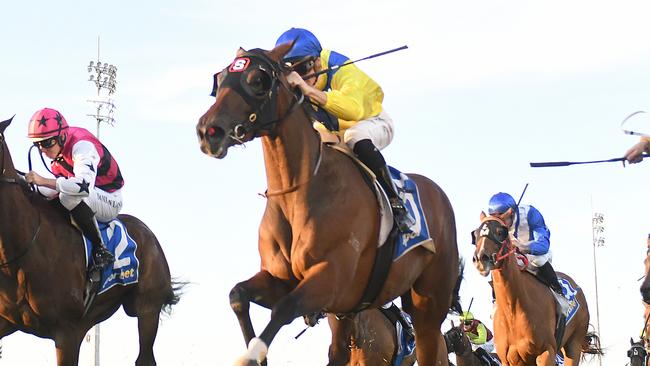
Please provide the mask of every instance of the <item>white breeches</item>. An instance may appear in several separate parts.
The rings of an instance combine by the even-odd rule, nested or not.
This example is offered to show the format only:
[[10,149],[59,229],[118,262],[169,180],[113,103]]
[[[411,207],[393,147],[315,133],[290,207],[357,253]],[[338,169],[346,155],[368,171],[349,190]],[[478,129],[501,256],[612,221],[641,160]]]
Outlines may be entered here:
[[107,222],[117,217],[122,207],[123,202],[122,198],[121,189],[111,193],[92,187],[89,189],[89,194],[86,198],[75,194],[67,194],[63,192],[59,192],[59,200],[66,209],[71,210],[75,208],[83,199],[95,213],[96,219],[101,222]]
[[472,350],[475,351],[479,348],[482,348],[489,353],[493,353],[494,351],[494,338],[490,339],[491,340],[486,341],[486,343],[479,345],[472,344]]
[[351,150],[357,142],[366,139],[370,139],[377,149],[381,150],[388,146],[392,140],[394,131],[394,127],[392,119],[384,110],[378,115],[358,122],[351,127],[345,130],[343,140]]
[[552,252],[549,250],[546,254],[542,255],[538,255],[526,254],[526,256],[530,264],[536,267],[540,267],[544,265],[545,263],[550,262],[552,263]]

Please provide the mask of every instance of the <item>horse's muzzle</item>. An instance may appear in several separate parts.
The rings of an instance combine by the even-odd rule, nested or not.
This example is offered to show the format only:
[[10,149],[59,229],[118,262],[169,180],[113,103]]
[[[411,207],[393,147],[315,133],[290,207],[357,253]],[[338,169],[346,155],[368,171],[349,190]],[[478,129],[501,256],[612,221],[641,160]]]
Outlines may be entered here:
[[472,259],[475,266],[479,272],[483,276],[487,276],[490,272],[494,266],[492,258],[488,255],[482,250],[475,253]]
[[197,127],[197,133],[199,140],[201,151],[207,155],[220,159],[224,158],[227,154],[226,137],[227,137],[225,131],[220,127],[212,125],[213,126],[207,126],[199,124]]

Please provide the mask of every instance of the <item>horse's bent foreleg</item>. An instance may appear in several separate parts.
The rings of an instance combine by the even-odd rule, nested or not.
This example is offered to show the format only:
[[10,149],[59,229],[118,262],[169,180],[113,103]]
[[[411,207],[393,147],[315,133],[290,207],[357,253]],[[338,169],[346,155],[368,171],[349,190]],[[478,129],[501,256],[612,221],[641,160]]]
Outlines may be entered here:
[[304,278],[295,289],[278,301],[273,307],[271,314],[271,320],[258,338],[254,338],[249,342],[247,353],[239,360],[264,360],[268,351],[268,347],[283,325],[288,324],[297,317],[318,312],[327,307],[333,300],[334,292],[329,290],[332,284],[331,281],[332,276],[325,273],[324,268],[321,267],[310,275]]
[[263,307],[270,308],[281,298],[286,295],[289,291],[288,287],[284,283],[270,275],[267,271],[260,271],[248,280],[241,282],[234,286],[230,293],[230,303],[231,307],[238,319],[246,345],[248,345],[251,339],[255,337],[255,334],[250,317],[249,310],[251,301]]
[[327,316],[332,336],[331,344],[328,351],[329,361],[328,366],[342,366],[347,365],[350,360],[350,340],[354,325],[353,319],[347,318],[337,319],[335,315],[329,313]]
[[57,366],[77,366],[78,364],[80,347],[85,332],[80,332],[76,330],[69,330],[65,331],[61,331],[56,334],[54,338],[56,350]]
[[156,364],[153,351],[153,346],[157,333],[159,321],[159,312],[151,312],[151,313],[140,315],[138,317],[139,345],[139,353],[135,365],[138,366],[155,366]]

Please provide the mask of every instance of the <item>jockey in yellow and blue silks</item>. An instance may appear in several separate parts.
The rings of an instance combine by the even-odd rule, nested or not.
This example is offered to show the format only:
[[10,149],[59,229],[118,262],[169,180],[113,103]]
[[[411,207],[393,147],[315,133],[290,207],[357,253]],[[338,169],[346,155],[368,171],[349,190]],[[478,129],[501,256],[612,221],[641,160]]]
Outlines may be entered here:
[[563,292],[556,273],[551,265],[552,255],[550,248],[550,232],[545,223],[543,216],[536,208],[531,205],[517,205],[513,197],[507,193],[499,192],[491,197],[489,202],[488,213],[491,215],[504,213],[510,208],[514,214],[504,221],[509,227],[511,239],[514,245],[518,247],[520,252],[526,256],[531,264],[538,268],[538,277],[554,291],[563,297]]
[[297,28],[291,28],[280,36],[276,42],[276,46],[293,42],[293,46],[283,59],[294,70],[286,77],[291,86],[299,88],[302,93],[309,98],[316,109],[315,118],[331,131],[338,132],[349,148],[353,150],[357,157],[373,171],[382,187],[388,195],[397,225],[402,232],[410,232],[410,226],[415,222],[404,206],[392,181],[388,167],[380,151],[392,141],[394,127],[392,119],[383,108],[382,104],[384,95],[380,86],[354,64],[328,71],[320,76],[303,80],[303,76],[349,62],[348,58],[336,52],[322,48],[317,38],[308,30]]

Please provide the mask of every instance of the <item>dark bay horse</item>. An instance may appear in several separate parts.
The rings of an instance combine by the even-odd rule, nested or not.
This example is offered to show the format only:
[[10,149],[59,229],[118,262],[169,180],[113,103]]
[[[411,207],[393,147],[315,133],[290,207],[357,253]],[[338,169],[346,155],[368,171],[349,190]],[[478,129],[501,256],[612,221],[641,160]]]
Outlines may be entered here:
[[514,253],[516,248],[512,245],[505,219],[512,215],[512,209],[503,214],[491,216],[481,213],[481,224],[474,234],[477,239],[473,260],[480,273],[485,276],[492,272],[496,303],[496,311],[494,317],[494,331],[497,354],[504,365],[517,366],[555,366],[555,355],[561,348],[565,356],[565,366],[578,365],[583,353],[601,354],[597,334],[588,332],[589,314],[584,293],[571,278],[559,272],[557,277],[567,279],[576,292],[576,296],[579,305],[574,316],[567,325],[560,344],[556,344],[555,336],[556,320],[556,301],[548,288],[528,273],[519,270]]
[[646,344],[644,340],[640,340],[635,343],[631,337],[630,340],[631,348],[627,351],[627,355],[630,360],[629,366],[646,366],[648,361],[648,353],[646,349]]
[[[203,153],[218,158],[225,158],[229,147],[261,136],[268,187],[266,208],[259,229],[260,271],[251,278],[236,285],[230,293],[231,306],[237,316],[248,349],[237,365],[256,365],[264,360],[269,346],[281,327],[298,317],[323,311],[337,314],[348,313],[356,309],[369,280],[376,254],[379,229],[378,201],[358,168],[349,157],[322,144],[305,109],[310,107],[291,89],[286,80],[289,71],[280,60],[292,45],[286,44],[269,51],[256,49],[248,52],[240,50],[237,58],[221,75],[215,102],[200,119],[196,129]],[[420,247],[414,248],[392,264],[386,280],[371,306],[376,307],[408,292],[412,306],[404,309],[413,317],[416,334],[418,364],[422,366],[443,365],[447,363],[445,347],[440,328],[452,301],[452,293],[458,273],[458,253],[454,213],[446,195],[434,182],[420,175],[409,175],[417,184],[429,228],[435,243],[435,253]],[[272,310],[270,321],[257,339],[249,316],[250,301]]]
[[415,353],[403,358],[398,364],[395,359],[398,352],[398,345],[396,325],[384,312],[389,310],[372,308],[362,311],[349,318],[338,319],[332,314],[327,315],[332,333],[332,344],[330,348],[330,365],[362,366],[412,366],[416,361]]
[[73,366],[78,364],[80,346],[85,334],[94,325],[108,318],[122,305],[128,316],[138,317],[138,326],[140,350],[135,365],[140,366],[156,365],[153,349],[161,311],[167,310],[179,301],[178,285],[172,283],[168,266],[159,242],[146,225],[134,216],[119,215],[131,237],[138,243],[137,252],[140,270],[138,283],[127,286],[116,286],[96,297],[94,304],[84,317],[84,292],[86,284],[86,271],[84,245],[80,232],[71,225],[68,214],[31,191],[23,179],[18,176],[4,138],[4,132],[12,120],[0,122],[0,338],[19,331],[54,340],[58,366]]
[[[454,353],[456,357],[456,366],[489,366],[484,362],[473,352],[471,343],[468,337],[462,328],[462,324],[454,327],[452,322],[452,326],[443,336],[447,346],[447,351],[450,353]],[[496,357],[498,360],[498,355],[492,354],[492,357]]]
[[640,288],[641,295],[644,303],[645,309],[644,319],[646,320],[645,327],[645,332],[646,338],[650,332],[650,322],[647,320],[650,316],[650,234],[647,240],[647,247],[646,258],[644,259],[645,275],[644,280]]

